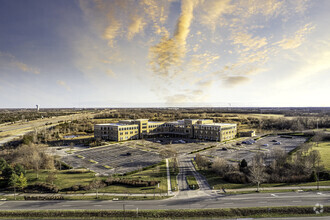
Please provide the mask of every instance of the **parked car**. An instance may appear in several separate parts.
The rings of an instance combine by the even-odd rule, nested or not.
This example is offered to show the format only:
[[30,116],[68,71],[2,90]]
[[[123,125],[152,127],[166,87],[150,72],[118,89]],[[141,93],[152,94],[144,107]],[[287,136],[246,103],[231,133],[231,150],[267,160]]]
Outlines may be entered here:
[[273,140],[270,142],[277,142],[277,140]]
[[266,147],[270,145],[268,144],[264,144],[261,146],[265,146]]
[[248,140],[250,143],[256,143],[256,141],[252,139]]
[[242,144],[237,142],[236,145],[240,145]]
[[227,151],[227,148],[223,147],[222,149],[223,151]]
[[281,142],[275,142],[274,145],[281,145]]

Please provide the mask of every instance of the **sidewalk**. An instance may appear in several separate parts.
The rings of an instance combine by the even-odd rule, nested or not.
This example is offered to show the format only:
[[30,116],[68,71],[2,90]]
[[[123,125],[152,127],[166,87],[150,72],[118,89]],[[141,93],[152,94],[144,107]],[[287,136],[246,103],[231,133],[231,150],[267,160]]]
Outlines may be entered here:
[[[295,187],[259,187],[259,191],[263,191],[280,190],[295,190],[312,189],[317,189],[317,186],[297,186]],[[255,188],[249,188],[231,189],[224,189],[228,192],[234,192],[251,191],[256,191],[257,189],[257,187],[253,187]],[[319,189],[329,189],[330,191],[330,186],[319,186]]]
[[[96,196],[96,193],[67,193],[69,194],[65,193],[16,193],[16,196],[53,196],[57,195],[70,196]],[[155,196],[171,196],[175,195],[173,193],[168,195],[166,194],[168,193],[157,193],[153,194],[153,193],[144,194],[140,194],[120,193],[98,193],[98,196],[110,196],[127,197],[131,196],[134,197],[134,196],[138,197],[142,197],[146,196],[150,197]],[[14,196],[14,193],[0,193],[0,196]]]

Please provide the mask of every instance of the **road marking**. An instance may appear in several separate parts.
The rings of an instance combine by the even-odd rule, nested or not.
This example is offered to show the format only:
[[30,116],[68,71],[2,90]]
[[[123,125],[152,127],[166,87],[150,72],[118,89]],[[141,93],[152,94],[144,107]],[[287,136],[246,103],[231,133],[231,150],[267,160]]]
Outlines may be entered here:
[[263,201],[265,202],[257,202],[260,203],[267,203],[267,201]]
[[64,206],[68,206],[66,207],[71,206],[73,205],[71,205],[61,205]]
[[271,194],[271,196],[276,197],[277,197],[279,196],[275,194]]
[[291,201],[294,202],[301,202],[301,200],[297,201]]
[[0,206],[4,204],[5,204],[5,202],[1,202],[0,205]]
[[96,206],[103,206],[101,205],[93,205]]
[[228,204],[233,204],[235,203],[223,203],[227,205],[227,204],[230,205]]

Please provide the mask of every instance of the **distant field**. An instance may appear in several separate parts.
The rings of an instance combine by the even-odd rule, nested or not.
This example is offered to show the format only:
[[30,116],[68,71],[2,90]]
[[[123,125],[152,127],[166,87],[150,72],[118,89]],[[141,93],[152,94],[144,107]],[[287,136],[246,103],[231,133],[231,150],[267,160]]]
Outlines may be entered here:
[[328,171],[329,169],[330,171],[330,142],[322,142],[317,145],[319,146],[314,145],[313,149],[318,150],[320,152],[321,156],[322,163]]

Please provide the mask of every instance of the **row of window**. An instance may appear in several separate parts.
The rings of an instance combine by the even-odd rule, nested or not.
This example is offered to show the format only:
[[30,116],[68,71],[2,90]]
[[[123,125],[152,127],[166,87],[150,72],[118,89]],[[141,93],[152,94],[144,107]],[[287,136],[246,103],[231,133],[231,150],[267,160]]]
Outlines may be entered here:
[[138,129],[137,125],[136,127],[125,127],[119,128],[120,131],[125,130],[134,130]]
[[219,131],[220,129],[220,127],[211,127],[199,126],[195,126],[195,129],[208,130],[214,130]]
[[[196,133],[196,134],[200,133],[198,134],[203,134],[205,131],[205,134],[208,134],[209,132],[207,131],[199,130],[201,131],[197,130]],[[211,135],[213,135],[214,132],[216,136],[217,135],[220,133],[211,131],[210,132]]]
[[148,125],[149,128],[156,128],[162,125]]
[[101,127],[100,130],[116,130],[115,127]]
[[[128,135],[130,133],[131,134],[135,133],[135,134],[139,133],[136,131],[132,131],[128,132],[125,132],[125,135]],[[123,132],[120,132],[120,135],[123,135]]]
[[225,131],[227,132],[223,132],[223,134],[227,134],[236,133],[233,131]]

